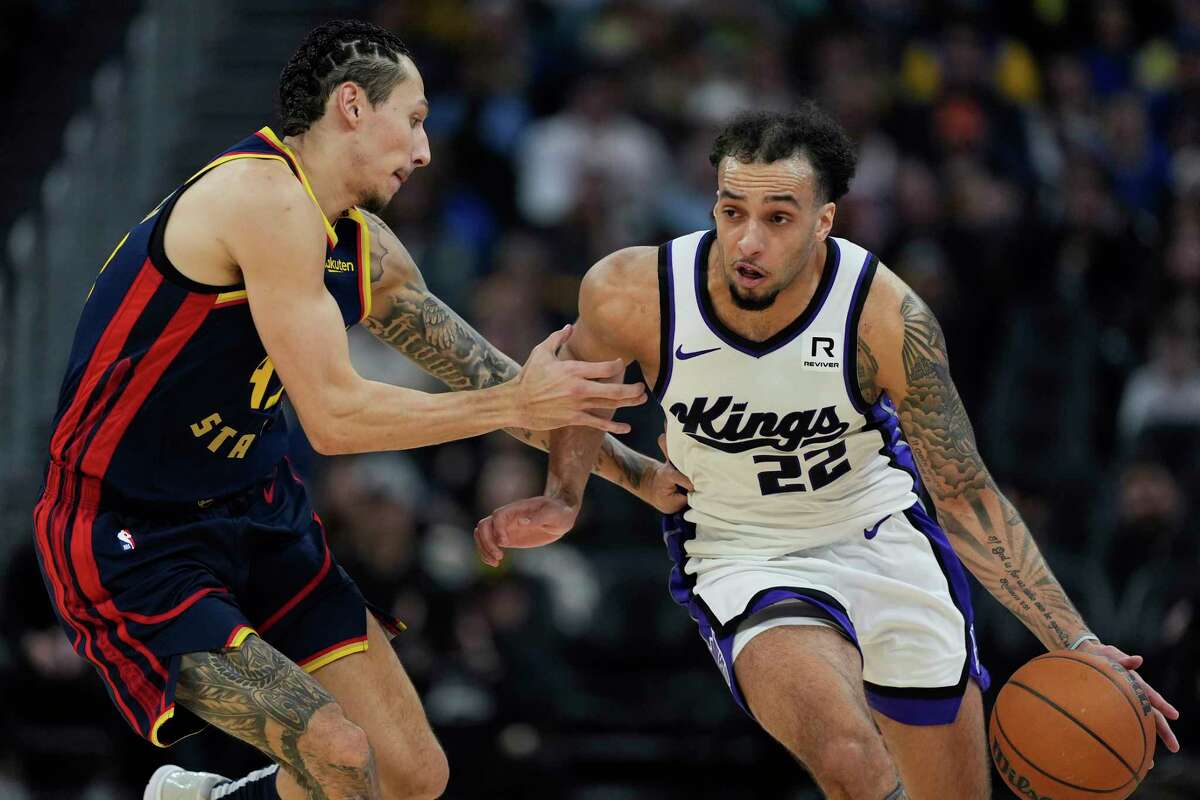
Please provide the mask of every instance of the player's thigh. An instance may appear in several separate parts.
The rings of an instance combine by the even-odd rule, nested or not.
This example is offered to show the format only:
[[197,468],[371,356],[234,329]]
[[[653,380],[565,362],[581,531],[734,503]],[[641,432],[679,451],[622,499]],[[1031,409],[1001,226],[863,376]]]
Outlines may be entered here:
[[347,719],[333,695],[303,670],[256,635],[251,635],[236,649],[189,653],[182,656],[176,690],[176,700],[207,723],[260,749],[295,775],[299,780],[320,779],[329,767],[367,769],[371,754],[364,731]]
[[818,772],[827,747],[844,742],[864,749],[863,757],[872,761],[887,761],[883,743],[873,723],[862,686],[861,660],[857,650],[838,631],[826,626],[776,626],[759,634],[749,641],[738,655],[734,667],[739,686],[752,712],[761,725],[811,770]]
[[349,719],[365,730],[374,750],[384,797],[437,796],[443,791],[449,775],[446,758],[429,724],[416,691],[381,626],[371,613],[364,611],[367,615],[368,648],[364,651],[347,656],[317,669],[312,675],[335,698]]
[[990,797],[990,772],[985,735],[981,692],[975,681],[968,681],[966,691],[954,722],[944,725],[909,725],[898,722],[876,711],[875,719],[912,800],[932,800],[951,797],[967,800],[985,800]]

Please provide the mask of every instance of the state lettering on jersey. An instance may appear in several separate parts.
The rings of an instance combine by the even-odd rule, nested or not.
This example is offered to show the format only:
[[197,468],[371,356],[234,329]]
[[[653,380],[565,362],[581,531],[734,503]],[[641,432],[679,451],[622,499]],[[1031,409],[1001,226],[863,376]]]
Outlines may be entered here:
[[842,352],[843,339],[842,334],[835,332],[806,332],[801,337],[801,368],[805,370],[827,371],[832,370],[840,370],[842,366]]
[[837,441],[849,431],[849,424],[840,420],[835,406],[789,412],[781,416],[772,412],[747,412],[748,402],[737,402],[732,395],[724,395],[711,400],[706,395],[694,398],[689,407],[683,403],[674,403],[668,410],[683,427],[683,432],[699,443],[729,453],[739,453],[768,446],[782,452],[793,452],[804,446]]

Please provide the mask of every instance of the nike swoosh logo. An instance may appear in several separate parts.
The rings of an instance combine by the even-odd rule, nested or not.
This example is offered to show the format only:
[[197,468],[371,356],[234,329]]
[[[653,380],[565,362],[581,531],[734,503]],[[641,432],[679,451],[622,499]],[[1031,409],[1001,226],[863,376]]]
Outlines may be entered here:
[[685,353],[680,344],[675,353],[676,357],[680,360],[685,360],[707,354],[722,349],[717,347],[696,351],[689,353]]

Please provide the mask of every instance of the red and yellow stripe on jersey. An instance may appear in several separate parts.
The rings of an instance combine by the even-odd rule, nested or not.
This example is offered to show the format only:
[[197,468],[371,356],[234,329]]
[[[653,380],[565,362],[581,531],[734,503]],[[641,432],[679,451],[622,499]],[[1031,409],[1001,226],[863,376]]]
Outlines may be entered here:
[[[209,171],[235,159],[275,159],[287,165],[316,204],[310,184],[293,152],[267,127],[218,155],[177,189],[126,235],[105,263],[82,310],[60,395],[50,446],[50,461],[61,469],[99,480],[107,493],[127,500],[175,503],[198,502],[239,492],[263,480],[286,452],[286,424],[279,405],[283,389],[255,329],[243,285],[213,286],[192,282],[169,261],[162,244],[166,222],[182,192]],[[325,220],[327,244],[324,280],[348,327],[362,320],[370,311],[369,234],[361,212],[355,209],[333,222]]]

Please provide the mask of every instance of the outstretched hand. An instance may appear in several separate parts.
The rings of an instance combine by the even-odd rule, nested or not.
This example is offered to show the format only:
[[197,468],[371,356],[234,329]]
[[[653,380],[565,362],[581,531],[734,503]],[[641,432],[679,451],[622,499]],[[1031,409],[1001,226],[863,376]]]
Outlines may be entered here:
[[573,527],[579,509],[559,499],[547,496],[538,496],[508,503],[477,523],[474,533],[477,551],[481,560],[489,566],[497,567],[503,559],[505,548],[530,548],[542,546],[558,540]]
[[1179,751],[1180,745],[1167,720],[1178,720],[1179,711],[1159,693],[1141,678],[1136,669],[1142,666],[1144,659],[1139,655],[1129,655],[1114,646],[1092,641],[1086,641],[1078,649],[1107,658],[1119,664],[1131,673],[1134,679],[1145,692],[1154,710],[1157,731],[1158,735],[1168,750],[1174,753]]
[[514,401],[521,427],[531,430],[547,430],[569,426],[586,426],[614,433],[627,433],[630,428],[629,424],[612,420],[611,415],[616,409],[640,404],[647,400],[643,383],[626,384],[618,382],[626,368],[620,359],[602,362],[570,360],[560,361],[557,353],[570,338],[573,328],[568,325],[550,335],[532,351],[518,376],[510,382],[515,392]]

